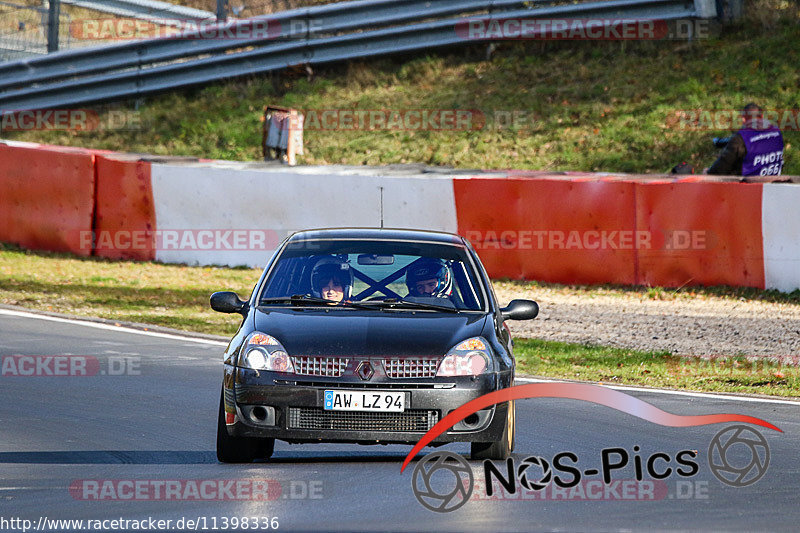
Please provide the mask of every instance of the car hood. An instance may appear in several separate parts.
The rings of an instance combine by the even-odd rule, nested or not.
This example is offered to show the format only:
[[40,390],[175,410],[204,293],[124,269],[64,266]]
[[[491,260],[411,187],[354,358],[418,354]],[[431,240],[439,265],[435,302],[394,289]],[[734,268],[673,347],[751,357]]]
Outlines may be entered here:
[[290,355],[349,355],[372,356],[402,355],[406,356],[443,355],[457,343],[467,338],[481,335],[487,316],[481,313],[470,313],[450,314],[426,312],[413,313],[389,311],[336,310],[328,312],[314,309],[279,309],[257,310],[254,317],[256,330],[273,336],[284,346]]

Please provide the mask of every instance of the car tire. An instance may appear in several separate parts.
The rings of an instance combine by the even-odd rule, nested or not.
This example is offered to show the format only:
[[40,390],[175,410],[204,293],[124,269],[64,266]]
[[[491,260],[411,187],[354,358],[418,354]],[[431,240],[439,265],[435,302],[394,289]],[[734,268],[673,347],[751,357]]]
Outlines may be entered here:
[[472,460],[481,460],[485,459],[496,460],[504,460],[508,458],[513,450],[515,445],[515,402],[511,400],[508,404],[506,423],[501,439],[499,441],[487,443],[483,442],[475,442],[471,443],[471,452],[470,456]]
[[224,399],[221,393],[218,421],[216,444],[216,449],[217,459],[223,463],[249,463],[256,459],[267,459],[271,457],[274,451],[274,447],[275,439],[270,438],[266,439],[262,438],[244,437],[233,437],[228,434],[227,427],[225,420],[225,410]]

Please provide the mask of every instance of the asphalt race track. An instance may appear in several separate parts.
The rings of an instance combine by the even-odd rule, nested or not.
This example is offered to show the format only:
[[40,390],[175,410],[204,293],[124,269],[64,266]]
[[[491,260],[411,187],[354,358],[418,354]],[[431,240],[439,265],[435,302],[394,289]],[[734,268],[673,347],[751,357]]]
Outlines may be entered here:
[[[601,476],[587,473],[581,491],[553,491],[553,484],[520,500],[518,492],[501,501],[477,497],[485,470],[480,462],[471,463],[477,483],[473,497],[463,507],[447,513],[429,511],[418,502],[411,488],[414,463],[401,474],[400,467],[411,446],[305,445],[277,444],[273,461],[247,465],[219,465],[214,455],[215,429],[221,379],[221,342],[148,334],[110,326],[48,319],[0,310],[0,354],[3,358],[0,397],[0,529],[12,530],[11,518],[30,520],[35,528],[41,519],[138,519],[173,520],[202,520],[197,529],[212,531],[243,517],[277,517],[278,530],[411,531],[652,530],[797,530],[800,514],[800,403],[770,402],[634,391],[628,393],[674,414],[738,413],[761,418],[783,429],[783,433],[751,425],[768,441],[770,463],[763,477],[747,487],[731,487],[720,482],[709,467],[708,452],[713,436],[733,423],[681,428],[663,427],[602,406],[574,400],[530,399],[517,402],[516,466],[530,455],[550,460],[561,451],[575,453],[581,471],[601,468],[602,449],[623,447],[631,457],[627,466],[613,471],[612,484],[604,487]],[[655,494],[625,485],[634,481],[634,445],[644,465],[654,453],[665,453],[674,468],[678,452],[697,449],[698,472],[692,476],[672,475],[656,483]],[[68,376],[14,376],[32,368],[6,356],[89,356]],[[58,373],[70,364],[41,358],[34,374]],[[731,463],[748,460],[746,444],[739,444]],[[468,445],[458,444],[437,449],[467,454]],[[131,496],[135,480],[148,490],[141,498]],[[225,481],[241,482],[238,489],[218,490]],[[166,496],[168,481],[181,489]],[[264,500],[248,497],[258,488]]]

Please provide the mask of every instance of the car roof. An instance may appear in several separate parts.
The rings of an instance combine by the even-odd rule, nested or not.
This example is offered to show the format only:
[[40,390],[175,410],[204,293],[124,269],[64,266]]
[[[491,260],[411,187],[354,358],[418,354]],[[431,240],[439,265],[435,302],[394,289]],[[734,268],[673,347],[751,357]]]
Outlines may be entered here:
[[289,242],[304,240],[386,240],[422,242],[464,246],[464,241],[460,236],[451,233],[412,229],[386,228],[325,228],[305,230],[296,232],[289,237]]

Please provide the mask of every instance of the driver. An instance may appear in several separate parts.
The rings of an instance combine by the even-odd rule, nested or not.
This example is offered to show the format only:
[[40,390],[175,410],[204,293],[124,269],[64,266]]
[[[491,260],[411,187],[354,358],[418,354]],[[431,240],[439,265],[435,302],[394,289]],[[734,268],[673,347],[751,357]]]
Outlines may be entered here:
[[312,296],[327,299],[337,303],[350,298],[353,284],[353,273],[347,262],[335,257],[326,257],[317,262],[312,271],[311,278]]
[[447,298],[452,294],[452,274],[449,268],[445,262],[439,259],[427,258],[421,258],[410,265],[407,270],[406,275],[406,285],[409,291],[408,296],[417,297],[424,297]]

